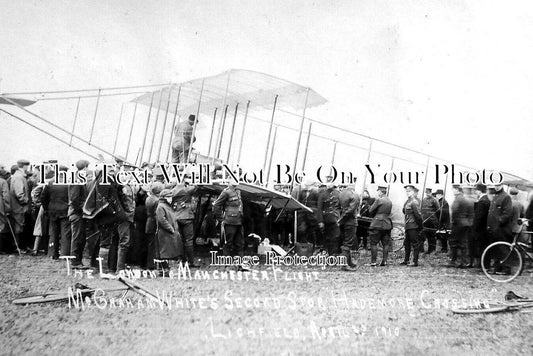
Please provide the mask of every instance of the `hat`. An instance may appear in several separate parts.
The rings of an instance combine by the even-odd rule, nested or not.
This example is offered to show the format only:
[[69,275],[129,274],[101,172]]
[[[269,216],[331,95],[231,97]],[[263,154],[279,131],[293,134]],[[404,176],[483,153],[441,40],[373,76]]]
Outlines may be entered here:
[[30,165],[30,162],[27,160],[25,159],[21,159],[17,161],[17,166],[20,168],[27,165]]
[[160,198],[172,197],[173,193],[172,195],[172,190],[170,189],[163,189],[162,191],[161,189],[160,195],[159,193]]
[[388,187],[384,186],[378,186],[377,189],[377,191],[380,191],[386,193],[388,189]]
[[425,192],[428,194],[431,194],[432,192],[432,188],[425,188]]
[[152,174],[157,177],[158,176],[163,176],[163,172],[161,168],[159,167],[161,166],[157,166],[152,170]]
[[457,184],[453,184],[452,187],[454,189],[459,190],[457,191],[463,192],[463,187],[462,189],[461,185]]
[[486,193],[487,189],[487,186],[485,184],[479,183],[475,186],[475,189],[483,193]]
[[60,165],[59,167],[59,171],[63,171],[64,172],[68,171],[68,167],[64,165]]
[[152,194],[157,195],[159,195],[164,189],[164,184],[160,182],[154,182],[151,187],[151,190]]
[[404,186],[405,189],[410,188],[416,192],[420,191],[419,190],[418,188],[413,185],[409,184]]
[[75,165],[78,170],[82,170],[88,167],[90,163],[88,160],[82,159],[83,160],[78,160]]
[[435,194],[439,194],[444,195],[444,193],[443,189],[437,189],[435,193]]
[[509,190],[509,194],[513,195],[517,195],[519,193],[518,189],[514,188],[512,188]]

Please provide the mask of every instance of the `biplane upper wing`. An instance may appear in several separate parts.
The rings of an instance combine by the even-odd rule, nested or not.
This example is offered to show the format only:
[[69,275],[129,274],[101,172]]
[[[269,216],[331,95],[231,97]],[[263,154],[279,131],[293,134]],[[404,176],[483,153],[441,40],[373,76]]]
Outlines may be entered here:
[[0,95],[0,104],[11,105],[20,105],[24,107],[31,105],[37,102],[36,101],[36,100],[25,99],[12,97],[4,96],[5,95]]
[[[291,110],[301,110],[305,106],[309,108],[321,105],[327,102],[321,95],[309,88],[271,75],[250,70],[236,69],[231,69],[220,74],[208,77],[201,78],[165,87],[142,95],[131,101],[148,106],[152,103],[162,101],[163,107],[169,107],[169,112],[173,113],[177,110],[179,115],[186,115],[196,112],[199,108],[199,113],[210,116],[215,108],[221,108],[225,105],[233,106],[237,103],[243,104],[250,101],[250,109],[259,108],[270,110],[275,96],[278,95],[277,106]],[[179,90],[179,106],[177,105],[178,95],[168,95]],[[201,96],[201,104],[198,109],[198,100]]]
[[[245,183],[240,183],[238,188],[241,192],[241,197],[244,199],[258,204],[265,205],[269,204],[276,209],[284,209],[288,211],[304,210],[312,213],[312,210],[299,202],[290,196],[264,187]],[[224,184],[214,183],[215,184],[203,185],[198,185],[196,192],[197,195],[208,194],[217,196],[228,186]]]

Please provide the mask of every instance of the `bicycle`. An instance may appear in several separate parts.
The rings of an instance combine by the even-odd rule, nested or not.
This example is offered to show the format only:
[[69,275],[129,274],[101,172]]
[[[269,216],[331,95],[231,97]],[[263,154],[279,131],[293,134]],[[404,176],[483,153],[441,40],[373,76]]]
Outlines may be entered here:
[[[501,283],[511,282],[523,272],[525,265],[525,259],[533,263],[533,250],[529,244],[518,240],[523,234],[530,235],[533,233],[524,231],[524,229],[528,224],[528,219],[519,219],[518,223],[522,226],[520,232],[514,234],[513,240],[511,243],[503,241],[494,242],[485,249],[481,257],[481,264],[483,272],[490,280]],[[492,260],[495,263],[491,266]]]

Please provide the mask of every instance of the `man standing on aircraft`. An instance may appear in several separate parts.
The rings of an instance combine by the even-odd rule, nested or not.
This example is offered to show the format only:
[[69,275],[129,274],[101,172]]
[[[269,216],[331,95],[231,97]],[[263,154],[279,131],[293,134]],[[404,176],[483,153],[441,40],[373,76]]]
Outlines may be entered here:
[[174,131],[172,146],[172,163],[187,163],[190,147],[197,137],[193,137],[193,133],[195,121],[198,122],[194,114],[190,114],[187,121],[180,122],[175,126]]

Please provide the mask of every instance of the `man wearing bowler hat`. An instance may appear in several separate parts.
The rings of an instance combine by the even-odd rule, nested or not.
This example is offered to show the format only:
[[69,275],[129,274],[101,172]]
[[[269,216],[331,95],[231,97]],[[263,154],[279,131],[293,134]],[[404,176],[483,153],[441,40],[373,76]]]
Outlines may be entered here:
[[[487,226],[490,242],[503,241],[511,242],[512,238],[512,223],[513,209],[511,197],[503,190],[503,186],[500,184],[496,184],[492,187],[494,192],[489,209],[487,221]],[[495,262],[494,266],[490,270],[491,273],[505,273],[499,264]]]
[[[441,189],[436,189],[435,196],[438,201],[439,205],[439,209],[438,213],[439,221],[438,227],[442,230],[448,230],[450,226],[450,208],[448,203],[444,197],[444,191]],[[447,233],[445,232],[443,233],[438,233],[437,238],[441,243],[441,248],[440,253],[448,253],[448,242]]]
[[383,248],[383,257],[380,266],[386,266],[390,245],[390,241],[392,226],[391,214],[392,208],[392,203],[387,194],[387,187],[383,186],[378,186],[377,192],[378,196],[368,211],[372,217],[372,221],[370,225],[371,261],[371,266],[377,266],[377,244],[381,241]]
[[418,237],[423,225],[423,221],[420,209],[420,203],[417,197],[418,189],[412,185],[406,185],[405,188],[408,198],[403,207],[403,211],[405,218],[405,238],[404,242],[405,254],[404,260],[400,265],[409,265],[411,252],[413,252],[413,262],[411,266],[418,267],[419,249],[420,242]]
[[487,189],[486,185],[480,183],[475,186],[475,191],[477,195],[478,199],[474,206],[474,219],[472,229],[472,233],[473,243],[471,252],[471,256],[475,259],[469,263],[478,268],[481,255],[486,247],[490,244],[487,231],[487,219],[490,206],[490,201],[487,195]]

